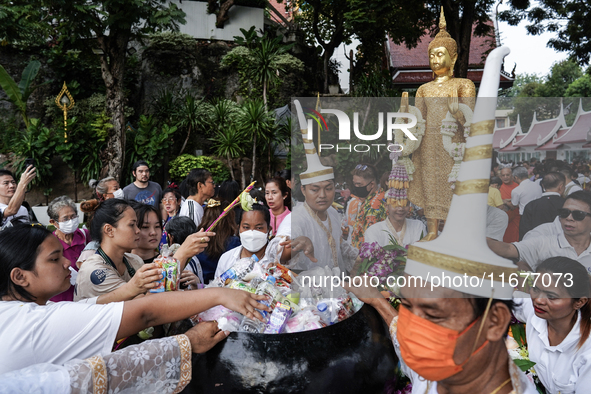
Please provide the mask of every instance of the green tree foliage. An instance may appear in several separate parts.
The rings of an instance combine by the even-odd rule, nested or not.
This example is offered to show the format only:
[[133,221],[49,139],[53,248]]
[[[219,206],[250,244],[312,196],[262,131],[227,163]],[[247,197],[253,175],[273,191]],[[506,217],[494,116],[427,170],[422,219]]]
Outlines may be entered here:
[[6,12],[0,15],[0,23],[10,23],[10,29],[6,28],[1,31],[9,41],[24,41],[31,35],[23,29],[14,28],[15,22],[9,20],[12,15],[25,15],[26,11],[34,10],[30,16],[31,23],[47,27],[41,29],[42,36],[39,41],[54,40],[57,44],[70,49],[88,48],[89,42],[98,46],[102,53],[99,57],[102,78],[105,85],[107,114],[111,117],[112,128],[108,136],[104,161],[105,169],[109,176],[120,177],[124,159],[125,135],[125,73],[127,52],[130,41],[140,40],[147,35],[158,31],[169,30],[178,30],[178,23],[185,23],[185,13],[174,3],[162,0],[35,0],[23,1],[1,0],[2,10],[11,7],[10,15]]
[[572,82],[565,91],[565,96],[570,97],[591,97],[591,75],[587,74]]
[[[127,132],[127,138],[129,142],[126,158],[129,167],[138,160],[145,160],[150,164],[150,168],[154,173],[161,167],[172,146],[172,137],[177,130],[176,126],[169,127],[166,123],[159,127],[155,118],[151,115],[141,115],[137,129],[128,127]],[[129,182],[133,181],[130,171]]]
[[549,40],[548,45],[556,50],[568,52],[572,56],[582,65],[589,64],[591,49],[591,7],[590,1],[572,0],[539,0],[535,1],[525,0],[510,0],[511,10],[505,11],[499,14],[499,18],[514,26],[524,20],[528,21],[527,29],[530,34],[535,35],[541,34],[547,31],[556,33],[555,37]]
[[256,96],[260,88],[264,103],[266,106],[269,87],[280,83],[282,77],[291,72],[303,72],[304,64],[298,59],[288,53],[293,45],[286,45],[282,43],[282,37],[271,37],[267,32],[260,38],[253,27],[249,30],[241,29],[243,37],[235,37],[238,46],[223,57],[221,63],[225,69],[234,68],[239,71],[241,86],[241,93],[247,96]]
[[179,156],[174,160],[170,162],[170,168],[169,173],[172,180],[180,183],[192,169],[199,168],[204,168],[211,172],[214,182],[219,183],[230,178],[230,174],[226,165],[222,161],[206,156],[198,156],[198,157],[188,154],[184,154]]
[[36,185],[40,185],[47,186],[51,180],[52,172],[51,160],[54,154],[56,145],[58,141],[54,132],[41,124],[40,119],[30,119],[29,127],[24,130],[18,130],[11,136],[9,144],[11,152],[9,158],[16,173],[22,173],[25,169],[25,160],[28,158],[33,158],[35,162],[35,166],[37,171],[37,175],[31,184]]
[[252,144],[252,166],[251,179],[255,179],[257,158],[257,144],[265,143],[265,137],[271,133],[276,126],[273,118],[270,112],[266,108],[265,104],[260,100],[247,100],[242,105],[239,113],[236,126],[240,131],[244,133]]
[[0,85],[8,97],[8,101],[14,104],[21,115],[26,128],[30,127],[30,121],[27,114],[27,101],[33,91],[41,85],[33,85],[33,81],[38,75],[41,63],[35,60],[28,63],[28,64],[23,71],[20,82],[17,84],[7,72],[1,64],[0,67]]

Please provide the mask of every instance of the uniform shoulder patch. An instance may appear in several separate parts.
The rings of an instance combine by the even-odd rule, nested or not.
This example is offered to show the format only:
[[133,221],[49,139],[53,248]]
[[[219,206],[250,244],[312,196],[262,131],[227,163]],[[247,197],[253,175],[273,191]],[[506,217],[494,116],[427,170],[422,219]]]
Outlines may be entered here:
[[94,285],[98,285],[102,283],[106,278],[107,274],[107,270],[105,269],[96,269],[91,273],[90,277],[91,281]]

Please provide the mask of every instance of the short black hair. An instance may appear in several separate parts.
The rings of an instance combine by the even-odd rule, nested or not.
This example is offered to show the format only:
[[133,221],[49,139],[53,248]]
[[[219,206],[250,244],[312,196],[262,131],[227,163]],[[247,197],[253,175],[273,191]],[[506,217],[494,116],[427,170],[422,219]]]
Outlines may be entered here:
[[11,171],[4,169],[0,169],[0,176],[10,176],[14,179],[15,179],[14,175]]
[[175,243],[182,244],[186,239],[190,235],[197,232],[197,227],[195,223],[191,218],[184,216],[175,216],[169,220],[165,227],[166,232],[173,237],[173,242]]
[[149,212],[155,213],[158,219],[159,223],[162,223],[162,216],[160,210],[149,204],[138,203],[138,205],[132,206],[136,214],[137,218],[137,226],[141,229],[144,223],[145,217]]
[[591,192],[583,190],[581,191],[577,191],[570,194],[566,197],[565,201],[566,203],[566,200],[572,199],[586,203],[588,206],[591,213]]
[[147,166],[149,170],[149,164],[144,160],[139,160],[135,162],[132,167],[132,172],[135,172],[139,166]]
[[202,168],[198,168],[190,171],[190,172],[187,176],[186,180],[189,191],[189,195],[193,195],[197,194],[198,190],[198,184],[201,183],[205,185],[205,183],[209,177],[213,175],[206,169]]

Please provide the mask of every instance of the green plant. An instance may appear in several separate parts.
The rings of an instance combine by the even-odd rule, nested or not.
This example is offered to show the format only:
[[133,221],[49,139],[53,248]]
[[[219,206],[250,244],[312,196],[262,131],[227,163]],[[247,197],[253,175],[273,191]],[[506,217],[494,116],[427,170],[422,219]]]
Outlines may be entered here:
[[248,140],[245,134],[233,126],[217,131],[214,137],[210,139],[213,143],[214,152],[217,156],[226,157],[230,170],[232,180],[235,180],[232,164],[232,159],[237,157],[240,158],[241,168],[243,173],[243,166],[242,157],[245,153],[245,146]]
[[10,141],[11,154],[9,156],[11,160],[15,173],[22,173],[25,169],[25,161],[28,157],[34,159],[37,175],[31,184],[36,185],[47,185],[51,179],[52,173],[52,167],[50,163],[57,143],[57,140],[54,132],[41,124],[39,119],[31,118],[27,129],[17,131],[12,137]]
[[180,119],[176,125],[181,129],[185,129],[187,133],[186,137],[180,150],[179,155],[183,152],[190,138],[191,132],[201,127],[202,123],[199,114],[199,108],[203,102],[197,100],[189,91],[185,95],[181,108],[179,110],[178,115]]
[[152,34],[149,38],[150,40],[149,49],[160,50],[172,50],[177,51],[190,49],[196,47],[196,41],[191,35],[183,33],[167,31]]
[[28,63],[28,64],[23,71],[21,79],[18,85],[7,72],[1,64],[0,67],[0,85],[8,97],[8,100],[2,100],[11,102],[16,106],[22,117],[27,129],[30,125],[30,121],[27,114],[27,101],[32,92],[41,85],[37,85],[33,86],[32,83],[38,74],[41,64],[39,61],[35,60]]
[[220,183],[230,178],[230,174],[228,168],[222,161],[206,156],[201,156],[197,157],[189,154],[183,154],[169,163],[170,168],[169,172],[171,179],[177,182],[181,182],[193,168],[204,168],[211,172],[214,182]]
[[271,115],[266,109],[265,104],[260,100],[249,100],[244,102],[239,113],[236,127],[246,135],[252,137],[252,167],[251,178],[254,180],[256,168],[256,155],[257,143],[264,142],[265,136],[271,131],[274,126],[274,120]]
[[[146,160],[150,165],[151,171],[156,172],[162,165],[164,156],[167,155],[172,145],[172,138],[177,129],[176,125],[171,127],[166,124],[159,127],[152,115],[146,116],[141,114],[137,131],[128,126],[127,137],[127,147],[126,160],[129,165],[138,160]],[[130,171],[130,181],[133,181]]]

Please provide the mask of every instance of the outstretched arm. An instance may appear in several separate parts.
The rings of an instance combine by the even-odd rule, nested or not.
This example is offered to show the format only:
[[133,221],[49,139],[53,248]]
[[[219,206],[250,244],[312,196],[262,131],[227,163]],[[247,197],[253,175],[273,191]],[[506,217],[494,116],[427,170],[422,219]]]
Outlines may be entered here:
[[253,294],[240,290],[219,288],[210,288],[206,289],[187,292],[176,291],[159,294],[154,294],[149,297],[143,297],[125,302],[123,309],[123,315],[117,335],[117,340],[134,334],[148,327],[178,321],[189,317],[218,305],[222,305],[229,309],[236,311],[250,318],[256,318],[262,321],[262,316],[255,309],[270,311],[268,307],[256,301],[267,297]]

